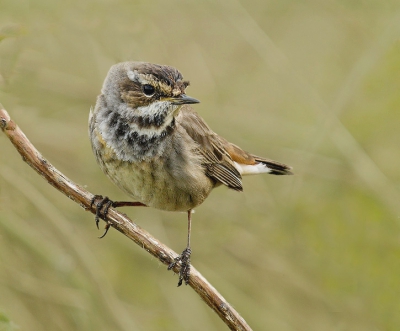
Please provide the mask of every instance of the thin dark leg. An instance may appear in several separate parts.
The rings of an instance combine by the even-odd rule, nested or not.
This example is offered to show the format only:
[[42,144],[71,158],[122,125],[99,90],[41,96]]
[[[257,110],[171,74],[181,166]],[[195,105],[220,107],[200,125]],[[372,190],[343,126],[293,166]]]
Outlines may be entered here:
[[192,210],[189,210],[188,213],[188,227],[187,244],[187,248],[191,249],[190,248],[190,243],[191,227],[191,218]]
[[185,285],[188,285],[190,276],[190,262],[191,250],[190,245],[191,223],[191,215],[192,211],[190,209],[188,212],[188,227],[187,246],[183,252],[176,258],[175,258],[173,262],[169,264],[168,269],[169,270],[170,270],[175,267],[175,265],[179,262],[181,262],[181,267],[179,272],[179,276],[178,287],[182,285],[183,281],[185,282]]
[[[95,220],[97,228],[99,229],[99,219],[101,218],[105,219],[109,209],[111,207],[136,206],[147,206],[144,204],[139,202],[123,201],[111,201],[108,197],[104,197],[100,195],[94,195],[94,197],[92,198],[90,207],[92,208],[95,203],[96,199],[101,199],[96,205],[96,211]],[[100,239],[104,237],[107,233],[111,225],[108,221],[105,227],[105,231],[102,236],[99,237]],[[104,210],[102,213],[101,211],[104,206]]]
[[124,201],[116,201],[112,203],[112,207],[114,208],[118,207],[133,206],[140,206],[147,207],[146,205],[140,202]]

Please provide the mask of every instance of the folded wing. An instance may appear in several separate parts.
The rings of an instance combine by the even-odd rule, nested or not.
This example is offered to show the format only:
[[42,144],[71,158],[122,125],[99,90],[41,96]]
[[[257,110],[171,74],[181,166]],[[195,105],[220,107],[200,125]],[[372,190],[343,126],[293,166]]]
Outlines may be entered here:
[[268,173],[276,175],[288,175],[292,174],[290,171],[291,167],[278,162],[251,154],[243,150],[239,147],[229,142],[212,131],[200,116],[189,106],[183,106],[179,114],[176,119],[181,126],[185,129],[188,134],[198,145],[198,151],[204,158],[204,166],[206,171],[206,175],[214,180],[223,184],[234,190],[241,191],[243,190],[241,179],[243,175],[263,173]]

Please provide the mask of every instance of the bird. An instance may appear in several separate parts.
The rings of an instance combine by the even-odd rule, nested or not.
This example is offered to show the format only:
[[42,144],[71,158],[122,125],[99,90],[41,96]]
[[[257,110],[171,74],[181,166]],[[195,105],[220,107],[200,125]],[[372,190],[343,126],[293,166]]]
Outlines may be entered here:
[[[114,201],[100,195],[95,195],[91,202],[96,204],[96,220],[97,228],[102,209],[105,216],[110,206],[145,206],[167,211],[186,212],[188,225],[187,244],[182,253],[169,264],[168,270],[180,265],[178,287],[184,282],[188,285],[190,277],[190,257],[192,252],[190,240],[192,212],[194,208],[203,203],[213,189],[219,186],[225,186],[236,191],[243,191],[242,176],[246,175],[266,173],[274,175],[292,175],[291,167],[282,163],[247,152],[215,133],[195,111],[191,105],[201,102],[185,93],[189,83],[176,68],[166,65],[129,61],[115,64],[110,69],[106,77],[94,108],[91,108],[89,118],[89,136],[95,157],[102,171],[134,201]],[[107,222],[104,234],[100,238],[105,236],[110,226]]]

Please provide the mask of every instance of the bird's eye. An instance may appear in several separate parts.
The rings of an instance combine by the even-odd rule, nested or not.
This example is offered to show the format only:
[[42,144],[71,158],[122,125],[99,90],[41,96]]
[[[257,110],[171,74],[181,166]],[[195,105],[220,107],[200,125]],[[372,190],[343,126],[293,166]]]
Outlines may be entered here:
[[142,89],[145,95],[147,96],[151,96],[155,93],[155,89],[152,85],[148,84],[144,84],[146,85],[143,85]]

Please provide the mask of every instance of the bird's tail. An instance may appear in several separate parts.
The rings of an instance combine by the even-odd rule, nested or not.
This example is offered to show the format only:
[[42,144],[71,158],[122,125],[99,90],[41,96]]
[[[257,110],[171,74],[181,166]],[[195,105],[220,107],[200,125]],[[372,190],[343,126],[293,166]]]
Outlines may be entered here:
[[290,171],[293,168],[289,166],[276,161],[264,158],[263,158],[253,155],[255,161],[261,164],[262,164],[269,169],[268,173],[270,174],[277,175],[292,175],[294,174]]

